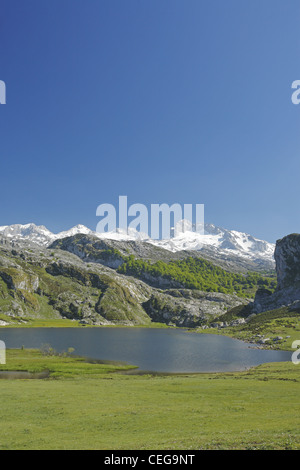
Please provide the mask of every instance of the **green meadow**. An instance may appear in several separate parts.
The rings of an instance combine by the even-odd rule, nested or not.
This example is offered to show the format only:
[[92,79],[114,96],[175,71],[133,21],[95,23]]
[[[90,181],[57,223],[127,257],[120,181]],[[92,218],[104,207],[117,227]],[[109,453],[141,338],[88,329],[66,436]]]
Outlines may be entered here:
[[0,450],[34,449],[65,449],[148,450],[165,449],[169,450],[234,449],[300,449],[300,367],[291,362],[265,364],[247,371],[237,373],[162,375],[133,375],[134,369],[121,364],[92,362],[65,354],[60,356],[50,351],[26,350],[7,350],[7,365],[0,365],[0,370],[25,370],[33,373],[48,370],[50,376],[45,379],[0,379],[1,402],[0,417],[1,427]]

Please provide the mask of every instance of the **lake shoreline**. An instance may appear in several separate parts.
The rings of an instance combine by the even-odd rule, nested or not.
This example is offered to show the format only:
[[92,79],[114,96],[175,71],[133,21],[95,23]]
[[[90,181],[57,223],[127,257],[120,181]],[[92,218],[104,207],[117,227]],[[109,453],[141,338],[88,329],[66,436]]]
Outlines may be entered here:
[[[232,376],[232,374],[246,373],[257,368],[257,367],[274,364],[275,363],[263,363],[238,369],[225,371],[198,371],[176,372],[168,372],[149,370],[143,370],[133,364],[129,364],[125,362],[119,361],[96,359],[78,355],[71,354],[69,355],[60,354],[56,355],[51,356],[58,360],[63,359],[78,360],[87,365],[110,366],[114,368],[109,374],[113,374],[131,376],[142,376],[165,377],[180,377],[203,376],[208,375],[216,378],[222,376]],[[51,372],[48,368],[34,372],[24,369],[15,369],[5,368],[5,365],[0,365],[0,380],[41,380],[54,378]],[[7,350],[8,354],[18,352],[25,355],[30,354],[42,354],[39,348],[8,348]],[[284,360],[279,363],[284,364]]]
[[[180,327],[173,325],[169,325],[162,323],[153,323],[142,325],[133,325],[115,324],[99,325],[81,324],[75,320],[63,320],[39,320],[27,323],[0,325],[0,331],[10,328],[25,329],[50,328],[69,329],[80,329],[84,330],[89,329],[107,329],[122,328],[126,329],[130,328],[137,329],[135,328],[158,329],[172,329],[186,331],[192,333],[214,335],[222,336],[241,341],[249,345],[250,348],[262,350],[285,351],[292,351],[292,348],[280,348],[279,345],[273,344],[260,344],[258,339],[258,342],[246,340],[248,338],[242,338],[238,336],[239,330],[227,332],[225,328],[220,329],[216,328],[211,328],[203,330],[200,328]],[[1,338],[1,332],[0,334],[0,340]]]
[[114,326],[113,328],[44,328],[3,328],[0,337],[9,349],[38,349],[47,353],[56,354],[66,353],[69,349],[87,361],[128,364],[136,367],[135,374],[181,374],[241,372],[263,363],[289,361],[288,350],[272,350],[251,344],[240,339],[219,334],[198,332],[185,328],[173,328],[123,327]]

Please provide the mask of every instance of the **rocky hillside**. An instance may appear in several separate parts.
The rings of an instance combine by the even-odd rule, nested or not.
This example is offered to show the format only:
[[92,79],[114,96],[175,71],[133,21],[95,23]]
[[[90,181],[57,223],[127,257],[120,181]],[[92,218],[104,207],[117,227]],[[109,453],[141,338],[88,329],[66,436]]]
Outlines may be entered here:
[[277,241],[274,255],[276,265],[277,283],[277,287],[274,293],[272,293],[267,289],[261,289],[257,291],[254,304],[254,312],[258,313],[283,307],[288,307],[298,309],[300,306],[300,234],[291,234]]
[[[168,262],[185,259],[188,257],[204,259],[230,272],[245,273],[252,271],[258,272],[268,270],[272,272],[272,265],[256,262],[237,256],[233,256],[216,254],[213,249],[206,249],[203,251],[191,250],[171,251],[144,241],[130,240],[117,240],[106,238],[101,239],[93,234],[77,234],[75,235],[56,240],[48,247],[67,251],[76,255],[85,261],[98,262],[102,263],[114,268],[120,265],[124,257],[131,255],[138,259]],[[116,253],[122,254],[122,257],[116,255]],[[108,252],[112,255],[107,257]]]
[[[211,321],[235,306],[247,304],[248,300],[233,294],[202,292],[196,289],[174,288],[172,282],[154,286],[136,277],[119,273],[118,268],[128,255],[145,256],[144,247],[125,243],[121,250],[114,248],[113,244],[81,235],[55,242],[51,247],[38,247],[30,242],[12,241],[4,236],[0,241],[0,324],[18,324],[36,318],[65,318],[78,320],[84,324],[105,325],[109,324],[146,325],[152,322],[162,322],[173,325],[195,327]],[[161,249],[150,246],[148,256],[157,256],[161,255]]]

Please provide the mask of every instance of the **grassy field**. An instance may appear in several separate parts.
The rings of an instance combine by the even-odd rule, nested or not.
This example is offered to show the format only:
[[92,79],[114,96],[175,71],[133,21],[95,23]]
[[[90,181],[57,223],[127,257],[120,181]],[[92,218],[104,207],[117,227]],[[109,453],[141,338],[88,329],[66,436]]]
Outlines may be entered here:
[[7,350],[7,365],[1,365],[0,369],[40,371],[46,369],[50,370],[50,378],[41,380],[0,380],[1,405],[0,416],[1,427],[0,449],[105,449],[109,450],[162,449],[300,449],[300,367],[291,363],[266,364],[242,373],[178,375],[126,375],[119,372],[127,368],[117,364],[86,363],[80,358],[63,357],[44,355],[39,351],[29,350]]

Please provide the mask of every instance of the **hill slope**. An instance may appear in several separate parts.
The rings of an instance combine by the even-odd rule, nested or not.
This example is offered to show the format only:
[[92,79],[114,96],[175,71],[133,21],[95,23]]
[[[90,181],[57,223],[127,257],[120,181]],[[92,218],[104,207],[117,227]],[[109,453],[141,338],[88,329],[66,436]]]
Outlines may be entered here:
[[120,268],[131,258],[106,244],[98,246],[99,240],[82,235],[78,235],[56,242],[49,248],[37,247],[25,242],[11,242],[5,239],[0,246],[0,320],[5,323],[22,322],[35,318],[65,318],[74,319],[84,323],[100,325],[110,324],[139,325],[157,321],[180,326],[198,326],[222,314],[233,307],[247,303],[247,299],[240,297],[234,293],[211,293],[209,289],[201,291],[195,287],[188,289],[184,282],[176,280],[176,287],[171,277],[160,282],[157,276],[155,286],[145,278],[122,273]]

